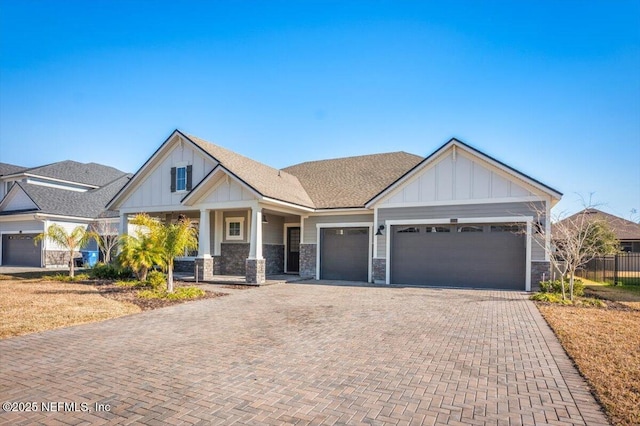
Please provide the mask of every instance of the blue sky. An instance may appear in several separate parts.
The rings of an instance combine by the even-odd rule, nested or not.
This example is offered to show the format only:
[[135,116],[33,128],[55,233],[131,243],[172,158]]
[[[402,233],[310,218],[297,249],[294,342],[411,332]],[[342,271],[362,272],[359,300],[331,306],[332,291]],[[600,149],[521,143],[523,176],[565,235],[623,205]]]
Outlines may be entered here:
[[454,136],[566,194],[556,209],[573,213],[581,208],[578,194],[595,192],[594,201],[605,203],[601,209],[628,218],[632,209],[640,210],[640,1],[597,2],[493,1],[320,1],[58,1],[0,0],[0,161],[28,167],[67,159],[100,162],[134,173],[176,127],[278,168],[309,160],[401,150],[425,156]]

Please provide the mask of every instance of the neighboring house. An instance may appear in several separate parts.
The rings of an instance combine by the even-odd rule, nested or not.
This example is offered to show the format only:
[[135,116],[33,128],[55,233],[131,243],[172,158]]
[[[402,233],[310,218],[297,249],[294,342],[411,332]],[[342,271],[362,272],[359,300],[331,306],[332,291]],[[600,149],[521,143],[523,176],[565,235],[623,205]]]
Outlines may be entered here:
[[625,252],[640,253],[640,224],[622,218],[593,208],[588,208],[574,214],[564,219],[560,223],[564,221],[571,221],[580,215],[585,214],[590,218],[604,221],[611,229],[620,243],[620,249]]
[[[450,140],[426,158],[401,152],[308,162],[278,170],[201,139],[175,130],[109,204],[108,208],[120,211],[120,230],[127,229],[128,217],[144,211],[165,221],[176,221],[179,214],[190,217],[199,228],[199,252],[180,258],[182,266],[192,271],[195,265],[199,278],[206,280],[218,274],[243,275],[249,283],[263,283],[267,274],[294,273],[318,279],[349,280],[393,284],[427,284],[449,286],[530,289],[536,286],[544,273],[549,274],[549,260],[543,246],[551,244],[534,231],[540,227],[550,230],[549,211],[563,195],[550,187],[455,139]],[[546,217],[537,217],[539,211],[546,212]]]
[[[69,261],[68,254],[60,247],[47,240],[34,244],[34,238],[55,223],[70,231],[78,225],[87,226],[92,223],[101,222],[112,225],[117,231],[119,217],[117,212],[106,211],[105,205],[124,185],[132,176],[114,168],[94,163],[85,164],[72,161],[63,161],[43,166],[30,168],[0,163],[0,264],[19,266],[67,266]],[[88,248],[96,250],[94,241],[93,246]]]

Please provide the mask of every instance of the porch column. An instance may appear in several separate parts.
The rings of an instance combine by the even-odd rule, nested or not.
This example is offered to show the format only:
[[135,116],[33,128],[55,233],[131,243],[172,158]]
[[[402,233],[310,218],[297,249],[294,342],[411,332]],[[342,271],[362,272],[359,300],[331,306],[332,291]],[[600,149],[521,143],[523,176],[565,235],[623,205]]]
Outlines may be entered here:
[[200,209],[199,241],[198,246],[198,256],[195,260],[194,265],[194,276],[200,281],[206,281],[213,280],[214,260],[210,254],[210,211],[206,209]]
[[121,212],[120,217],[118,232],[119,235],[124,235],[128,234],[128,215]]
[[223,225],[223,215],[221,210],[215,210],[214,215],[214,251],[213,256],[221,256],[221,244],[224,230]]
[[199,240],[198,251],[198,257],[202,257],[205,258],[210,257],[210,219],[209,210],[201,209],[200,212]]
[[265,260],[262,255],[262,214],[260,206],[258,205],[252,208],[251,221],[250,250],[249,257],[246,261],[246,282],[254,284],[262,284],[266,281],[265,270]]

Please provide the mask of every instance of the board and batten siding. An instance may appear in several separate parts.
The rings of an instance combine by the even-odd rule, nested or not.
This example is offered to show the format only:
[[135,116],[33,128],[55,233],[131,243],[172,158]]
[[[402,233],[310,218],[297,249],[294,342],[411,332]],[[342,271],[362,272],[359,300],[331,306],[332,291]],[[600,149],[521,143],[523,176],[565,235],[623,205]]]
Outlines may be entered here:
[[[470,204],[439,206],[390,208],[378,208],[378,222],[374,225],[383,224],[388,220],[406,220],[468,218],[523,216],[531,216],[536,217],[536,209],[544,211],[543,202],[537,202],[533,204],[524,202],[504,203]],[[386,240],[389,230],[387,226],[382,236],[377,237],[376,258],[386,258]],[[540,244],[532,241],[532,260],[545,260],[545,251]]]
[[443,157],[394,191],[379,204],[380,207],[393,205],[398,206],[404,203],[423,203],[456,200],[472,200],[495,199],[526,197],[533,195],[525,181],[516,181],[513,176],[509,176],[486,163],[481,159],[459,150],[455,156],[451,148]]
[[254,200],[255,196],[248,190],[245,187],[234,181],[229,179],[220,179],[218,183],[214,185],[214,189],[205,197],[198,202],[204,204],[234,201],[247,201]]
[[215,161],[205,156],[186,143],[181,144],[177,143],[172,150],[163,156],[160,160],[129,195],[120,207],[121,209],[138,208],[142,209],[159,206],[181,206],[180,202],[186,195],[188,191],[171,192],[171,167],[192,165],[192,180],[194,188],[217,164]]
[[329,216],[324,215],[314,216],[310,216],[304,219],[303,240],[305,244],[317,244],[317,224],[346,223],[351,223],[364,222],[373,223],[373,213],[369,214],[335,215]]

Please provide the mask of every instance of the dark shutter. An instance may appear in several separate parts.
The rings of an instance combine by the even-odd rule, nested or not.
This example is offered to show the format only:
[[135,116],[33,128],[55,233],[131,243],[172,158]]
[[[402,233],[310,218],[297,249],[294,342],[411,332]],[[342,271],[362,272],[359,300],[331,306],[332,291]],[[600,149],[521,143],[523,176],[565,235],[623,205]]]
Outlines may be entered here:
[[187,191],[191,191],[192,187],[192,165],[187,165],[186,168],[186,189]]
[[171,193],[176,192],[176,167],[172,167],[171,170],[171,184],[170,189],[171,187]]

